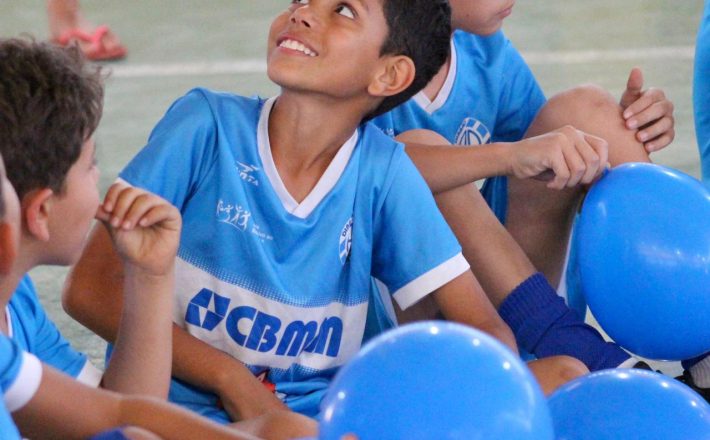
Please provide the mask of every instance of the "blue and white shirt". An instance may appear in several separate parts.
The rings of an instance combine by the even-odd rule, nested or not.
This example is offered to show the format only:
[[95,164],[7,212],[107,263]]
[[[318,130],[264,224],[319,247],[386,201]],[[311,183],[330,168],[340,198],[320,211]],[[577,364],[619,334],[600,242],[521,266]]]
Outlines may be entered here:
[[0,403],[0,438],[5,439],[19,439],[20,435],[9,414],[20,409],[26,405],[36,393],[40,385],[42,374],[42,367],[40,362],[34,355],[24,352],[20,346],[5,336],[0,334],[0,389],[4,398]]
[[[362,125],[342,147],[310,194],[300,203],[293,199],[281,180],[271,154],[268,130],[269,115],[275,98],[266,101],[196,89],[177,101],[152,133],[148,144],[120,175],[123,180],[161,195],[179,208],[183,216],[183,229],[176,267],[177,286],[174,320],[192,335],[244,362],[254,372],[275,385],[277,394],[294,410],[309,415],[317,414],[319,402],[333,373],[359,350],[362,341],[372,275],[385,285],[401,308],[406,308],[469,269],[457,242],[438,209],[427,186],[400,145],[371,125]],[[219,421],[213,409],[199,408],[193,402],[215,403],[177,383],[171,398]]]
[[35,288],[29,275],[25,275],[17,287],[6,308],[6,312],[9,330],[8,336],[12,339],[24,350],[33,354],[43,362],[75,378],[82,383],[92,386],[98,386],[102,376],[101,371],[94,367],[84,354],[77,352],[61,334],[54,323],[50,320],[39,301]]
[[[519,53],[501,31],[486,37],[479,36],[456,30],[452,38],[450,67],[443,87],[432,102],[422,90],[406,103],[372,120],[375,124],[392,137],[413,129],[429,129],[443,136],[452,144],[471,146],[497,142],[514,142],[522,139],[533,120],[546,101],[543,93],[531,71]],[[483,194],[500,220],[504,223],[507,201],[507,187],[504,178],[489,179]]]

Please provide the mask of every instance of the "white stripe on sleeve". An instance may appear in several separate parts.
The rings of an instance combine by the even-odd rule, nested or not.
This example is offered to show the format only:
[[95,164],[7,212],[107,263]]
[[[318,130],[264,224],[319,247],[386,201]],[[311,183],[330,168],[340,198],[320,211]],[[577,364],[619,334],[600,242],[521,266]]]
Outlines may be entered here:
[[395,292],[393,296],[402,310],[405,310],[433,291],[459,276],[471,267],[460,252],[458,254],[410,282]]
[[6,407],[9,412],[13,412],[23,407],[28,403],[38,390],[42,376],[42,364],[34,355],[24,352],[22,362],[18,375],[15,380],[5,393],[4,398]]
[[101,381],[103,376],[103,372],[95,366],[87,359],[86,363],[76,378],[77,381],[88,386],[96,388],[98,387]]

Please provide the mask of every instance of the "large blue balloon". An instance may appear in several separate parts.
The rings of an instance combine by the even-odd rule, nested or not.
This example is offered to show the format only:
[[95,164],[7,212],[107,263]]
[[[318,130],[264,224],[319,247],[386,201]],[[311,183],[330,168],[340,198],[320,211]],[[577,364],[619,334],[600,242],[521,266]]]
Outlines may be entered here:
[[581,282],[590,309],[604,330],[618,343],[634,353],[653,359],[678,360],[694,357],[710,350],[710,195],[700,182],[690,176],[663,166],[637,163],[620,166],[612,170],[592,187],[585,200],[575,234]]
[[525,439],[547,440],[553,438],[551,419],[542,393],[529,371],[517,357],[500,343],[479,331],[461,325],[445,322],[425,322],[403,326],[379,336],[366,345],[357,356],[338,373],[323,402],[320,440],[340,440],[344,434],[355,433],[360,440],[417,439],[445,440],[450,439]]
[[684,439],[703,440],[710,439],[710,407],[703,398],[686,386],[670,378],[654,372],[634,369],[617,369],[601,371],[575,379],[557,390],[548,400],[554,423],[557,440],[588,440],[611,439],[677,440]]

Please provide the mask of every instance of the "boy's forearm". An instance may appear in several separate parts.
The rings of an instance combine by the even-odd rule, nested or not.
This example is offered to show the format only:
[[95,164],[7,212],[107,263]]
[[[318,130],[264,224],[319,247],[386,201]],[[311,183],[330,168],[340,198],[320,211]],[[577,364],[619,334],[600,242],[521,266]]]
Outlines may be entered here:
[[502,319],[486,296],[470,269],[440,288],[434,293],[434,297],[444,317],[448,320],[471,326],[489,334],[510,348],[515,353],[519,353],[513,332]]
[[186,410],[153,399],[137,397],[122,398],[120,405],[121,413],[119,417],[120,424],[139,427],[156,434],[162,438],[180,440],[206,439],[225,440],[257,440],[256,437],[247,434],[241,433],[235,429],[217,424]]
[[23,436],[31,438],[56,439],[83,439],[109,429],[130,425],[145,429],[162,437],[179,440],[184,439],[208,438],[212,439],[253,440],[254,438],[232,429],[215,424],[188,411],[153,398],[124,396],[108,391],[88,387],[57,371],[50,367],[43,366],[42,378],[39,388],[33,397],[24,407],[12,414]]
[[120,324],[111,361],[104,375],[103,384],[105,388],[128,394],[141,394],[166,399],[170,384],[172,352],[172,317],[170,312],[173,308],[174,274],[171,272],[162,276],[158,276],[147,273],[128,263],[124,270],[124,293]]
[[230,355],[219,350],[194,337],[178,326],[173,325],[173,376],[218,395],[221,399],[225,409],[235,421],[253,418],[275,409],[286,409],[285,405],[253,375],[245,365]]
[[435,146],[407,143],[406,151],[427,183],[434,194],[453,189],[486,178],[499,175],[506,175],[510,173],[510,160],[508,156],[511,143],[495,143],[472,147],[447,145],[443,146]]

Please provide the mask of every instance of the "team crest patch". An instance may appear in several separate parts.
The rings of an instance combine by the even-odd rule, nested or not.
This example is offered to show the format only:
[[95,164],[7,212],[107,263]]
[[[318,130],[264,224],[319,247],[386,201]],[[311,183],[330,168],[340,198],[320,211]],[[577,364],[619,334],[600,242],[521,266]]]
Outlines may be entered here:
[[455,140],[455,144],[460,145],[483,145],[489,142],[491,137],[490,131],[488,129],[482,122],[474,118],[465,118],[457,132]]
[[352,231],[353,221],[352,216],[346,223],[343,228],[340,234],[339,239],[339,256],[341,264],[345,264],[349,256],[351,248],[352,242]]

